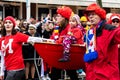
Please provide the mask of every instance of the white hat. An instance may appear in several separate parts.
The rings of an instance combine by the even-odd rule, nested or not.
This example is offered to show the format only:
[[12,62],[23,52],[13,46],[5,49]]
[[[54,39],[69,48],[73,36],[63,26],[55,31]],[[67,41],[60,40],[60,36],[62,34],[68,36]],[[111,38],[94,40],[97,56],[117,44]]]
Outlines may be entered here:
[[120,21],[120,17],[116,16],[114,16],[111,18],[111,20],[115,19],[119,19]]
[[29,28],[33,28],[36,29],[36,26],[34,24],[31,24],[30,23]]

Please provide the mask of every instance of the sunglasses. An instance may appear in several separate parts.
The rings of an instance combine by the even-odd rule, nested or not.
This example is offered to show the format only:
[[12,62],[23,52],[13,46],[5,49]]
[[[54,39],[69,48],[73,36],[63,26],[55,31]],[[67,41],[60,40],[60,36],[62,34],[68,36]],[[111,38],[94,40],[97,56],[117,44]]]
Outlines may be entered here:
[[31,30],[35,30],[33,29],[28,29]]
[[120,21],[119,20],[114,20],[111,22],[116,23],[114,22],[119,23]]

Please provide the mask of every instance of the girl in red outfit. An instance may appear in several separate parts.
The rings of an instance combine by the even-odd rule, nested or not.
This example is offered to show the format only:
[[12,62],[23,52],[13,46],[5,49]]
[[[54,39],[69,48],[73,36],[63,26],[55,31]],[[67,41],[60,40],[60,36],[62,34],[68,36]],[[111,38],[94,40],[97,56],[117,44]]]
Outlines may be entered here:
[[64,49],[63,56],[61,59],[58,60],[61,62],[66,62],[70,60],[69,58],[70,54],[69,49],[70,51],[70,45],[73,44],[77,43],[78,44],[83,44],[83,34],[80,28],[81,27],[80,23],[80,19],[78,15],[77,14],[73,14],[75,15],[71,16],[69,21],[70,27],[68,31],[67,35],[65,35],[63,41],[62,40]]
[[[41,38],[33,37],[29,37],[29,36],[22,33],[16,31],[15,28],[15,19],[11,16],[9,16],[4,19],[4,20],[2,32],[2,37],[0,43],[0,51],[2,51],[2,52],[5,56],[5,64],[6,76],[4,80],[24,80],[22,79],[24,75],[24,67],[25,69],[22,53],[22,46],[23,42],[39,42],[43,40]],[[3,80],[3,78],[0,79]]]
[[[93,32],[88,31],[90,32],[89,35],[92,34],[93,34],[94,38],[93,38],[94,40],[93,41],[94,45],[92,49],[91,46],[92,45],[93,45],[92,43],[91,45],[91,40],[87,41],[90,43],[87,43],[89,49],[88,49],[89,51],[90,52],[84,55],[84,60],[86,63],[86,80],[120,80],[119,74],[118,61],[118,44],[120,44],[120,27],[117,27],[107,24],[105,20],[106,13],[104,9],[103,9],[99,6],[96,4],[94,3],[90,5],[86,8],[85,14],[93,26]],[[92,52],[91,48],[92,50],[97,52],[96,53]],[[90,36],[89,39],[91,38]]]

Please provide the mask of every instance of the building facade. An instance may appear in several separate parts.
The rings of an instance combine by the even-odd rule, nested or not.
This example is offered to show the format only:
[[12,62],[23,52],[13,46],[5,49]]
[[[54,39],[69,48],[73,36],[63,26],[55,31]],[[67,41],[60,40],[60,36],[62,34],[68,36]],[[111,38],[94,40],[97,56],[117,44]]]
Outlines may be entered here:
[[[96,0],[1,0],[0,3],[0,16],[3,18],[9,15],[16,17],[16,18],[25,19],[32,17],[36,19],[38,19],[42,17],[46,17],[48,13],[49,14],[52,16],[54,16],[55,13],[56,15],[56,10],[58,6],[62,6],[65,5],[71,7],[76,14],[80,14],[78,15],[81,16],[83,15],[83,12],[88,5],[92,3],[96,2]],[[102,0],[104,10],[105,9],[109,14],[109,12],[120,13],[120,0],[104,0],[104,1]]]

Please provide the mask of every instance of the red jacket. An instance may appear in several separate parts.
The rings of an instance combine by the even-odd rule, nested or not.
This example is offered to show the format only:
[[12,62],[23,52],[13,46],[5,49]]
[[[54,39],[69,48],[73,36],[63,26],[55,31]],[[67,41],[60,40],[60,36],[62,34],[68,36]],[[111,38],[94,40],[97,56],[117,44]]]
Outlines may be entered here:
[[[65,29],[60,32],[59,35],[59,39],[57,40],[60,40],[60,36],[64,36],[67,35],[68,30],[70,26],[68,25],[70,24],[68,24]],[[50,39],[54,39],[54,34],[52,34],[50,38]]]
[[[70,31],[71,31],[77,40],[77,43],[82,44],[83,44],[83,34],[81,30],[79,29],[81,28],[75,27],[77,28],[73,28],[71,29],[69,25],[70,24],[68,24],[65,29],[60,32],[59,35],[59,39],[55,42],[58,43],[62,43],[62,41],[64,37],[60,37],[63,36],[69,35],[67,34],[69,30]],[[53,35],[49,38],[54,39],[54,35]]]
[[120,80],[119,75],[118,59],[118,48],[117,44],[119,43],[120,45],[120,27],[112,30],[108,30],[104,28],[101,32],[102,32],[100,36],[97,36],[96,41],[96,49],[98,53],[98,58],[92,62],[88,63],[86,63],[86,80]]
[[80,28],[78,27],[74,27],[76,28],[70,28],[69,31],[74,34],[73,35],[77,40],[78,45],[79,44],[83,44],[83,34]]

